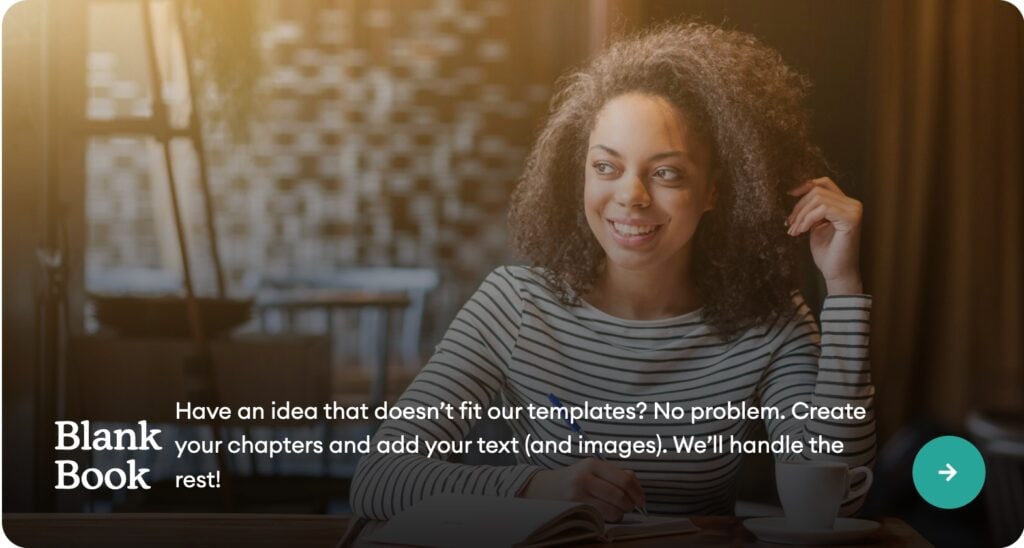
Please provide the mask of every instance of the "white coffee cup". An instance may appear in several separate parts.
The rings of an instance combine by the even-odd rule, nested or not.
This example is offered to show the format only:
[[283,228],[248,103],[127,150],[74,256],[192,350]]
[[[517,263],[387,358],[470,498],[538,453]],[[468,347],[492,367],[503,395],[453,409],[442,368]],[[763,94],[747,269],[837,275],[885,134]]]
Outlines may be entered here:
[[[776,481],[781,503],[789,526],[794,529],[805,530],[830,530],[834,528],[835,521],[841,504],[865,494],[872,484],[873,476],[871,469],[862,466],[850,469],[846,463],[826,461],[794,461],[776,463]],[[849,488],[860,475],[864,477],[863,483],[854,491]]]

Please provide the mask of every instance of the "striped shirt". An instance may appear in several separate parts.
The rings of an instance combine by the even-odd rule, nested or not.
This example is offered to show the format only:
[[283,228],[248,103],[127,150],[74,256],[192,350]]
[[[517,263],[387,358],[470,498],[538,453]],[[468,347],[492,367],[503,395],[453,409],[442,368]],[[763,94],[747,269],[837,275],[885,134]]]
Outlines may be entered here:
[[[654,420],[649,411],[643,420],[580,420],[580,424],[591,440],[646,440],[661,437],[720,435],[749,440],[759,421],[764,423],[769,440],[788,439],[804,441],[803,453],[776,455],[777,460],[817,459],[838,460],[853,466],[873,464],[876,448],[872,385],[868,361],[869,295],[827,296],[821,314],[821,329],[799,293],[794,293],[794,306],[770,324],[753,328],[731,341],[722,340],[697,310],[678,317],[654,320],[627,320],[611,316],[582,301],[579,307],[563,305],[535,269],[513,266],[494,269],[456,316],[431,359],[403,394],[396,406],[434,406],[474,401],[484,406],[549,406],[548,393],[557,394],[566,406],[633,406],[638,402],[666,402],[683,407],[755,406],[779,408],[784,418],[710,420],[691,424],[690,420]],[[356,515],[385,520],[431,494],[446,493],[517,496],[537,471],[573,465],[586,454],[538,454],[528,457],[519,450],[515,466],[463,465],[419,454],[372,453],[362,456],[352,483],[351,505]],[[645,454],[607,460],[637,473],[651,513],[732,515],[741,452],[676,452],[669,442],[668,452],[660,456]],[[371,443],[389,439],[463,440],[474,424],[455,413],[452,421],[387,420],[380,426]],[[508,422],[518,440],[564,440],[571,433],[561,420],[530,420],[525,416]],[[795,420],[789,412],[795,402],[832,407],[850,404],[866,409],[866,419]],[[817,436],[845,442],[844,453],[836,455],[811,454],[807,441]],[[850,515],[863,504],[863,497],[845,503],[840,513]]]

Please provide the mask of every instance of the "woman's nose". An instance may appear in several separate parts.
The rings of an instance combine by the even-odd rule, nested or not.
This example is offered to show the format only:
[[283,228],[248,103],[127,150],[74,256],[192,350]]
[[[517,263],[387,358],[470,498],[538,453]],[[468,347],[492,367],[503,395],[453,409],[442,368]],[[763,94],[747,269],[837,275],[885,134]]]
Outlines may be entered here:
[[649,205],[650,201],[650,197],[644,184],[641,178],[636,176],[625,176],[619,182],[615,196],[617,202],[621,205],[627,207],[637,206],[642,207]]

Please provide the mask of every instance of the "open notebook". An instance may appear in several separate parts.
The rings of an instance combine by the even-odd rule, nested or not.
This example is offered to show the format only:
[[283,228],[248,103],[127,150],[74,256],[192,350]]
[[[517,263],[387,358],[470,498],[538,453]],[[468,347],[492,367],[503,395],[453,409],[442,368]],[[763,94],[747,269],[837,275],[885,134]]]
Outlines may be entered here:
[[599,512],[592,506],[574,502],[485,496],[442,494],[423,500],[373,531],[366,539],[375,543],[441,547],[470,546],[549,546],[583,540],[604,542],[692,532],[699,530],[689,519],[681,518],[627,514],[621,522],[605,524]]

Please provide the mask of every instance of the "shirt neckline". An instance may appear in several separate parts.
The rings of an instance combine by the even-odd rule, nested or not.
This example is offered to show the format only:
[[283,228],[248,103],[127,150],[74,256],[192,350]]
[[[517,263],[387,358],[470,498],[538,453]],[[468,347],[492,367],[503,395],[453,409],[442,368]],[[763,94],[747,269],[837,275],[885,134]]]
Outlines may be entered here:
[[700,319],[703,313],[705,307],[702,306],[694,310],[681,315],[658,319],[644,320],[628,319],[615,316],[599,309],[587,301],[582,296],[576,295],[583,308],[599,318],[608,322],[620,325],[634,327],[663,327],[669,325],[694,322]]

